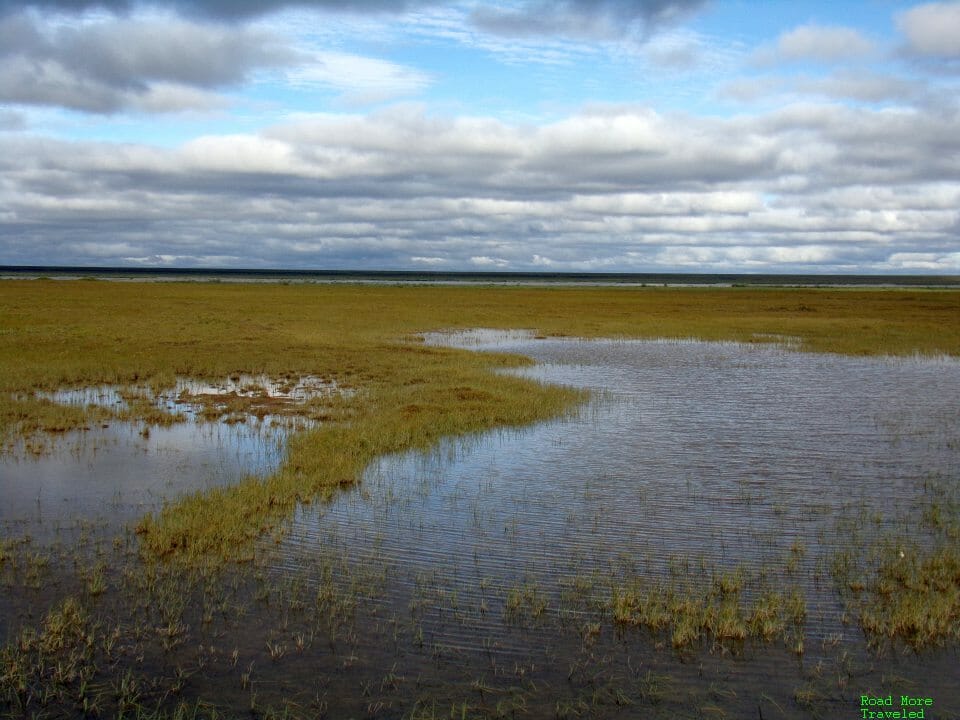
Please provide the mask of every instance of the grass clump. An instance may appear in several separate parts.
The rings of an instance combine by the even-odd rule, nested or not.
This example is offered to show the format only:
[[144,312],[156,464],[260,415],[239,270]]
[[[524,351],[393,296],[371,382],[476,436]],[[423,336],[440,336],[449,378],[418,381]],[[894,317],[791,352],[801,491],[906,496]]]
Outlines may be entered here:
[[548,608],[548,601],[534,583],[527,583],[521,586],[510,588],[507,593],[504,608],[505,616],[509,619],[517,620],[527,616],[531,618],[540,618]]
[[875,578],[867,585],[866,598],[861,609],[860,624],[865,632],[874,638],[900,638],[916,649],[943,644],[944,640],[960,640],[960,553],[956,546],[943,546],[931,552],[923,553],[891,552],[878,566]]
[[39,630],[28,629],[21,632],[15,642],[9,643],[0,651],[0,699],[6,706],[26,710],[36,698],[45,706],[56,705],[75,706],[85,712],[94,710],[90,684],[96,672],[94,661],[97,635],[97,629],[76,599],[68,598],[46,615]]
[[476,395],[460,401],[456,391],[445,385],[429,390],[407,386],[381,389],[378,403],[358,408],[356,418],[348,424],[333,424],[306,431],[291,438],[287,461],[278,472],[266,479],[251,477],[236,485],[189,496],[144,519],[138,526],[142,547],[149,556],[161,558],[174,556],[199,559],[211,555],[232,559],[251,559],[252,540],[275,528],[299,502],[307,502],[354,482],[376,456],[412,449],[427,449],[443,438],[484,430],[492,421],[499,425],[516,425],[555,415],[576,403],[583,395],[573,390],[549,388],[516,379],[502,379],[480,370],[460,373],[455,388],[470,387]]
[[23,442],[27,449],[36,448],[38,452],[49,445],[49,436],[56,436],[74,430],[88,429],[93,425],[108,422],[114,418],[114,414],[106,408],[73,406],[57,403],[47,398],[37,397],[31,393],[8,393],[6,397],[0,392],[0,448],[9,448],[15,445],[18,441]]
[[924,502],[903,520],[911,527],[910,534],[886,535],[872,543],[873,535],[864,536],[867,516],[862,510],[859,517],[841,524],[849,538],[844,549],[836,552],[832,559],[832,570],[838,593],[845,598],[848,610],[859,615],[859,624],[872,646],[896,642],[905,643],[917,651],[960,639],[960,491],[951,477],[935,475],[923,480]]
[[615,586],[612,591],[610,609],[615,623],[645,628],[656,635],[668,634],[672,647],[679,650],[695,645],[705,638],[723,645],[741,642],[751,638],[768,642],[779,639],[788,640],[800,638],[806,617],[806,605],[802,594],[796,588],[788,595],[782,592],[765,591],[750,605],[740,596],[745,574],[742,567],[714,578],[712,586],[705,591],[684,584],[657,582],[646,586],[638,580],[622,586]]

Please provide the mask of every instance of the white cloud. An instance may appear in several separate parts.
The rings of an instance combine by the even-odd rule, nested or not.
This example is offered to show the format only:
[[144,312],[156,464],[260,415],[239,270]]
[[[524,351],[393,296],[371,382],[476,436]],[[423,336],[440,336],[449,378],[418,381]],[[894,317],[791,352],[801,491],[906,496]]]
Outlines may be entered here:
[[859,31],[853,28],[837,26],[803,25],[780,35],[773,47],[762,48],[754,57],[761,65],[787,61],[809,61],[827,63],[867,57],[875,51],[875,44]]
[[673,31],[657,35],[644,45],[642,52],[644,57],[654,65],[671,70],[690,70],[697,66],[708,51],[703,40],[692,32]]
[[483,268],[507,268],[511,263],[506,259],[497,257],[481,256],[470,256],[470,262],[475,266]]
[[743,214],[761,209],[764,205],[756,192],[737,191],[715,192],[708,191],[699,193],[680,192],[662,193],[628,193],[597,195],[578,195],[573,198],[571,205],[574,209],[607,215],[654,216],[687,216],[707,213],[726,214]]
[[472,17],[474,24],[484,31],[509,37],[548,35],[596,40],[632,35],[639,37],[647,36],[660,26],[697,11],[703,4],[703,0],[647,0],[640,2],[633,0],[554,0],[550,2],[530,0],[525,2],[495,6],[481,5],[474,10]]
[[149,113],[169,113],[193,111],[204,112],[225,109],[229,104],[229,100],[221,95],[185,86],[168,83],[157,83],[150,86],[145,93],[132,99],[130,105],[134,109]]
[[327,51],[318,51],[310,54],[310,61],[287,72],[288,82],[299,87],[318,86],[335,90],[340,93],[343,100],[350,104],[367,104],[419,93],[428,87],[433,81],[429,74],[407,66],[385,60],[341,52]]
[[536,136],[537,144],[532,148],[534,152],[548,152],[555,155],[619,155],[625,153],[639,153],[660,154],[666,151],[662,143],[669,133],[665,119],[651,110],[634,110],[604,114],[581,115],[550,124],[540,129]]
[[748,103],[775,98],[788,90],[788,84],[786,79],[780,77],[764,76],[762,77],[745,77],[726,81],[717,87],[716,93],[719,98],[726,100]]
[[924,85],[920,82],[887,74],[881,75],[862,71],[858,72],[845,71],[824,77],[804,78],[797,81],[793,87],[802,92],[819,94],[835,98],[847,98],[867,102],[895,101],[899,104],[904,104],[916,96],[923,95],[925,90]]
[[25,115],[19,112],[4,110],[0,110],[0,132],[9,131],[18,131],[27,128],[27,121]]
[[288,144],[267,138],[247,135],[232,135],[230,136],[209,136],[197,138],[183,146],[178,153],[182,169],[188,172],[215,172],[241,174],[269,173],[278,174],[296,174],[310,171],[307,167],[299,163],[292,149]]
[[899,27],[906,37],[910,49],[919,54],[952,58],[960,58],[960,2],[941,2],[919,5],[901,14],[898,18]]
[[890,268],[894,270],[910,270],[933,271],[940,273],[956,273],[960,266],[960,252],[937,253],[927,252],[895,252],[890,255],[885,264]]

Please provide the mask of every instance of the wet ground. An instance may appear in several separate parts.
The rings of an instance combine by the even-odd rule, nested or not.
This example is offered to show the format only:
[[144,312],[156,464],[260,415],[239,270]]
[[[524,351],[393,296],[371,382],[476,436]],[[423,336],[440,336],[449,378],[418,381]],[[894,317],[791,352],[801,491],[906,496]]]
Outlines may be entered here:
[[[467,333],[427,338],[429,342],[521,353],[539,361],[519,374],[542,381],[591,388],[596,399],[575,416],[520,431],[500,431],[451,443],[430,454],[413,453],[384,458],[368,471],[363,482],[328,505],[303,507],[280,553],[292,559],[282,566],[292,572],[313,548],[337,549],[360,566],[387,568],[391,580],[381,602],[394,607],[398,598],[428,607],[420,628],[434,643],[480,654],[494,646],[502,659],[519,658],[555,642],[558,622],[579,633],[598,619],[592,609],[610,597],[611,586],[628,579],[706,588],[719,574],[744,569],[744,602],[767,590],[798,588],[808,604],[801,669],[833,664],[839,655],[872,666],[862,632],[846,612],[830,570],[833,557],[851,542],[851,527],[864,548],[899,540],[888,552],[918,552],[928,539],[919,522],[931,483],[955,483],[960,472],[960,363],[947,358],[865,359],[798,353],[783,345],[685,342],[624,342],[534,339],[521,333]],[[769,646],[745,652],[752,662],[738,661],[728,689],[749,697],[762,692],[789,698],[804,682],[795,657],[787,660]],[[917,659],[912,667],[930,692],[960,708],[955,656],[939,664]],[[509,621],[512,600],[534,625],[521,633]],[[902,662],[889,656],[879,665],[892,673]],[[457,622],[435,607],[454,603]]]
[[[934,487],[955,489],[960,475],[960,362],[943,358],[857,358],[797,353],[785,345],[682,342],[585,341],[477,332],[429,337],[428,342],[523,353],[539,363],[517,372],[540,381],[591,388],[595,399],[573,416],[517,431],[498,431],[447,443],[432,453],[384,457],[330,503],[302,506],[282,536],[263,538],[258,567],[232,569],[212,579],[159,581],[148,591],[139,586],[134,537],[97,551],[105,566],[121,568],[95,605],[134,625],[164,628],[163,599],[148,611],[130,600],[168,582],[189,590],[190,602],[173,603],[178,640],[143,661],[155,675],[175,677],[177,668],[189,668],[184,697],[210,697],[237,712],[265,702],[308,718],[324,711],[330,717],[861,717],[860,697],[909,694],[933,698],[927,717],[960,717],[960,679],[956,646],[915,652],[894,643],[871,649],[834,585],[831,562],[849,544],[896,553],[921,552],[933,539],[920,519]],[[234,480],[245,472],[268,472],[282,460],[283,433],[264,422],[199,424],[193,420],[142,436],[136,427],[111,427],[45,459],[3,458],[4,532],[11,538],[24,527],[38,536],[15,568],[2,563],[4,583],[21,595],[10,607],[29,618],[24,606],[87,581],[64,552],[39,569],[29,559],[54,525],[92,517],[129,519],[180,493]],[[613,623],[608,605],[612,588],[626,582],[671,583],[694,590],[730,572],[742,572],[745,603],[772,589],[797,588],[807,601],[802,653],[786,641],[702,642],[676,650],[667,636]]]

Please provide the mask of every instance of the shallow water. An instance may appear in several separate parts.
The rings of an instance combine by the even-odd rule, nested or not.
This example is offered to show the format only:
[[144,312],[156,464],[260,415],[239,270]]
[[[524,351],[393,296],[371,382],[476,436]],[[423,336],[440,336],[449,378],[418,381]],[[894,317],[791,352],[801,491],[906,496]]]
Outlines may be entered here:
[[35,541],[66,540],[78,525],[97,527],[106,532],[119,532],[125,525],[161,508],[164,502],[191,492],[234,483],[246,475],[270,473],[284,458],[285,433],[264,423],[227,424],[187,422],[165,427],[153,427],[144,438],[139,425],[117,422],[107,428],[71,433],[59,439],[54,451],[37,456],[0,456],[0,527],[7,536],[30,535]]
[[[855,619],[846,624],[829,568],[830,558],[850,540],[850,525],[869,546],[894,537],[904,541],[883,551],[913,553],[930,539],[918,518],[934,484],[956,484],[960,471],[960,361],[940,358],[866,359],[796,353],[785,346],[692,342],[631,342],[535,339],[530,333],[470,333],[427,337],[428,342],[521,353],[539,363],[510,373],[592,389],[594,399],[572,416],[530,427],[449,441],[433,452],[384,457],[367,469],[363,481],[323,503],[300,506],[282,538],[274,532],[259,542],[261,565],[238,567],[236,583],[206,583],[182,605],[183,644],[145,663],[161,676],[190,667],[189,697],[213,698],[237,715],[249,712],[255,695],[294,698],[301,708],[323,707],[330,717],[408,717],[415,705],[434,717],[461,716],[468,705],[481,716],[568,717],[859,717],[858,694],[911,692],[934,697],[937,718],[960,717],[957,648],[876,655],[868,650]],[[111,531],[184,493],[269,471],[282,461],[286,430],[264,423],[200,423],[191,415],[186,422],[140,434],[143,427],[120,423],[63,438],[51,456],[0,458],[0,530],[47,540],[70,537],[79,519]],[[804,655],[797,657],[783,641],[717,647],[708,642],[675,653],[668,637],[613,624],[608,610],[612,585],[632,578],[669,580],[691,588],[708,586],[716,572],[746,567],[745,601],[764,589],[801,588],[808,602]],[[71,553],[40,566],[28,544],[12,562],[0,563],[0,581],[20,593],[0,599],[0,637],[54,593],[88,582]],[[132,535],[113,550],[131,570],[112,574],[111,591],[92,602],[115,603],[126,627],[142,621],[138,588],[119,590],[142,573]],[[123,403],[117,391],[104,388],[58,395],[61,402]],[[162,603],[144,602],[155,613],[144,626],[156,632],[168,622]],[[252,380],[242,379],[189,393],[240,392]],[[170,396],[170,411],[192,412]],[[270,646],[286,648],[282,658],[271,657]],[[241,679],[253,670],[252,688]]]
[[69,540],[79,528],[113,534],[170,501],[186,494],[232,484],[249,475],[265,475],[274,471],[284,459],[286,438],[292,429],[310,424],[304,418],[249,415],[216,420],[204,420],[201,405],[192,401],[197,397],[254,397],[296,403],[341,392],[334,383],[312,376],[278,380],[263,376],[240,375],[214,383],[182,378],[171,389],[155,394],[147,388],[122,388],[114,386],[63,389],[44,396],[60,404],[105,407],[121,412],[128,407],[128,397],[144,398],[180,421],[165,426],[116,421],[54,437],[38,454],[17,446],[0,458],[0,530],[6,536],[30,536],[34,541]]
[[[905,540],[888,552],[914,552],[928,540],[919,522],[928,482],[956,482],[960,468],[960,361],[944,358],[859,358],[794,352],[785,346],[685,341],[593,341],[533,338],[527,333],[473,333],[427,337],[428,342],[519,353],[534,358],[539,364],[513,372],[537,380],[593,389],[595,399],[574,416],[515,431],[497,431],[449,444],[434,452],[387,456],[369,468],[362,482],[328,504],[306,506],[297,511],[277,567],[292,573],[319,548],[337,550],[360,566],[387,568],[386,592],[368,601],[392,609],[426,606],[421,627],[431,642],[467,652],[496,652],[503,658],[527,656],[532,648],[555,642],[556,626],[547,622],[521,632],[505,618],[503,597],[530,587],[546,604],[545,616],[569,620],[580,611],[569,595],[576,586],[598,601],[609,597],[611,581],[669,579],[693,587],[707,587],[717,571],[743,566],[753,579],[744,585],[745,600],[765,589],[799,588],[807,599],[806,662],[826,661],[846,649],[865,662],[871,662],[857,624],[847,624],[829,569],[830,558],[849,541],[843,525],[856,522],[869,547],[891,537]],[[953,680],[953,661],[906,660],[913,672],[922,666],[931,691]],[[764,662],[734,669],[756,693],[772,667]],[[885,668],[905,672],[901,659],[885,659]]]
[[148,387],[122,388],[118,386],[102,386],[61,389],[43,396],[59,403],[69,405],[94,405],[104,407],[127,407],[126,395],[130,394],[148,399],[154,406],[195,419],[201,408],[192,401],[197,397],[225,397],[234,395],[239,397],[277,399],[294,403],[351,392],[341,388],[333,381],[310,375],[294,378],[274,378],[264,375],[238,374],[217,382],[204,381],[191,378],[178,378],[172,388],[155,393]]

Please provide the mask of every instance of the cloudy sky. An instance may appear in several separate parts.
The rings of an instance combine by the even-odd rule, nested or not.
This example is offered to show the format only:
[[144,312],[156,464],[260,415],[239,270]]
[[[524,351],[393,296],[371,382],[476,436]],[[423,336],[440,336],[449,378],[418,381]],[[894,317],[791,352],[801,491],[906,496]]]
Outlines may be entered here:
[[960,273],[960,2],[640,0],[357,0],[142,2],[135,0],[46,0],[30,3],[0,1],[0,264],[352,269],[900,273]]

